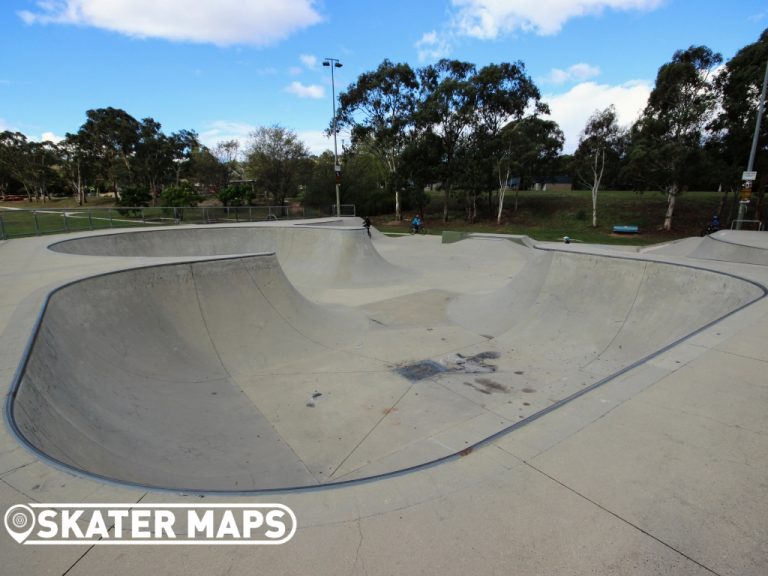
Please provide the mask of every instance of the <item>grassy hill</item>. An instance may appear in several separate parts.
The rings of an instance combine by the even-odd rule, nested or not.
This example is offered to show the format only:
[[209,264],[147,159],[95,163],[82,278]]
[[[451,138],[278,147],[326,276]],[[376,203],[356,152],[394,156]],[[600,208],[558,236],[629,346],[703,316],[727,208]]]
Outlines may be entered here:
[[[666,209],[666,196],[657,192],[601,191],[598,197],[598,228],[591,228],[592,205],[590,191],[522,191],[519,195],[517,212],[513,211],[514,201],[513,193],[507,195],[502,225],[497,225],[495,217],[481,217],[473,224],[466,223],[463,210],[455,202],[449,207],[450,215],[448,223],[442,223],[442,198],[438,195],[434,196],[425,210],[425,221],[429,233],[439,233],[445,230],[515,234],[525,234],[539,240],[560,240],[564,236],[591,243],[636,244],[651,244],[689,236],[698,236],[706,224],[720,208],[722,194],[715,192],[686,192],[678,197],[671,232],[661,231]],[[392,214],[373,218],[374,225],[385,232],[407,232],[414,210],[404,212],[402,223],[395,222]],[[620,236],[612,234],[613,225],[637,225],[640,230],[640,235]],[[729,195],[728,202],[720,215],[724,224],[728,222],[733,195]],[[483,206],[485,214],[489,213],[487,206]]]
[[[598,228],[591,227],[591,195],[589,191],[521,191],[518,198],[518,210],[514,211],[514,194],[508,194],[502,225],[496,225],[495,210],[487,206],[487,196],[478,200],[479,219],[473,224],[466,223],[461,199],[452,199],[449,208],[450,217],[447,223],[442,223],[442,192],[435,192],[425,210],[425,221],[429,233],[438,234],[444,230],[514,234],[526,234],[538,240],[559,240],[566,235],[578,241],[593,243],[631,244],[651,244],[700,234],[705,225],[720,208],[723,195],[716,192],[686,192],[678,197],[671,233],[661,230],[666,208],[666,196],[657,192],[601,191],[598,198]],[[404,211],[402,222],[394,221],[394,214],[372,217],[374,225],[384,232],[408,233],[410,219],[416,211]],[[0,202],[0,206],[29,209],[76,208],[76,201],[71,198],[61,198],[44,203],[16,202]],[[620,236],[612,233],[613,225],[637,225],[640,229],[640,235]],[[725,226],[732,216],[733,195],[729,195],[728,200],[720,215]],[[113,199],[101,198],[88,203],[85,207],[105,207],[113,204]]]

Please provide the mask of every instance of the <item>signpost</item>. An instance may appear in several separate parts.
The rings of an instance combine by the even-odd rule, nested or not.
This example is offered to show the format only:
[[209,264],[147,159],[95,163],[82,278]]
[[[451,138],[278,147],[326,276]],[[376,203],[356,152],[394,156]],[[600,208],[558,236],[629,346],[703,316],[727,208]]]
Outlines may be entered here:
[[740,196],[740,200],[736,224],[736,229],[740,231],[742,222],[746,214],[747,207],[751,199],[752,191],[752,183],[756,178],[756,172],[753,170],[762,118],[764,112],[766,97],[766,91],[768,88],[768,63],[766,63],[766,69],[764,77],[758,106],[756,124],[747,169],[742,175],[743,182]]

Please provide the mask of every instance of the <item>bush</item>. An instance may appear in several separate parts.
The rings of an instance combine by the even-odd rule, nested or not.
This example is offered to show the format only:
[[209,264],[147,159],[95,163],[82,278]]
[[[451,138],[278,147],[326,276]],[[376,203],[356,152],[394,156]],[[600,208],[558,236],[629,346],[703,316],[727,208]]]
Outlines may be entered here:
[[246,204],[250,205],[254,197],[254,193],[250,187],[237,185],[235,186],[229,186],[223,189],[217,194],[217,198],[221,201],[224,206],[242,206]]
[[165,188],[160,195],[160,202],[163,207],[194,207],[200,202],[201,198],[191,185],[185,183],[179,186]]
[[[117,206],[136,207],[145,207],[149,206],[152,198],[149,190],[140,187],[132,186],[121,189],[119,198],[116,202]],[[118,212],[122,215],[136,215],[140,214],[140,210],[119,210]]]

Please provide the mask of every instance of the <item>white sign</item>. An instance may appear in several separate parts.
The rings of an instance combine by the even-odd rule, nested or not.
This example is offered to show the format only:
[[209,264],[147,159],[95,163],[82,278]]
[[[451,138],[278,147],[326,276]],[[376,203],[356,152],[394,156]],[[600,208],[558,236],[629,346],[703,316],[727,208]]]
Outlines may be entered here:
[[757,172],[755,171],[744,171],[742,175],[742,180],[747,181],[755,181],[756,179]]
[[30,503],[14,505],[7,510],[4,517],[5,526],[10,536],[21,545],[115,545],[160,544],[279,545],[291,540],[297,528],[296,516],[290,508],[281,504],[186,504],[100,503],[54,504]]

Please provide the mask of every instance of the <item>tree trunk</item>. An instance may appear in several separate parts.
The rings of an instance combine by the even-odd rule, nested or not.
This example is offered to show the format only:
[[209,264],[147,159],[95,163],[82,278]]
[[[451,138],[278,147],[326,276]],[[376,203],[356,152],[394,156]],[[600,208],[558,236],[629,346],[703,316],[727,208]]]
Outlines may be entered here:
[[465,222],[471,223],[472,219],[471,215],[472,211],[472,206],[470,200],[470,192],[467,190],[465,190],[465,197],[464,201],[465,213]]
[[395,217],[397,221],[401,221],[401,216],[400,199],[399,190],[395,189]]
[[449,191],[449,187],[444,185],[444,194],[443,217],[443,222],[446,223],[448,222],[448,213]]
[[[605,161],[605,153],[603,149],[601,154],[596,151],[595,158],[595,163],[593,169],[592,203],[592,227],[597,229],[597,200],[599,188],[604,171]],[[598,155],[601,159],[600,167],[598,171]]]
[[672,221],[678,190],[677,185],[673,184],[670,188],[668,192],[667,199],[668,204],[664,221],[663,228],[664,231],[671,231],[672,227]]
[[499,192],[498,212],[497,215],[497,225],[501,225],[502,215],[503,211],[503,207],[506,190],[506,186],[500,187]]
[[719,187],[719,191],[722,195],[719,207],[717,213],[722,222],[724,214],[724,210],[727,204],[728,193],[729,191],[727,187],[724,191],[722,184]]
[[592,227],[597,229],[597,192],[596,188],[593,188],[592,193]]
[[84,188],[82,184],[82,180],[81,175],[78,168],[77,179],[77,184],[76,182],[78,197],[78,205],[83,206],[85,202]]

